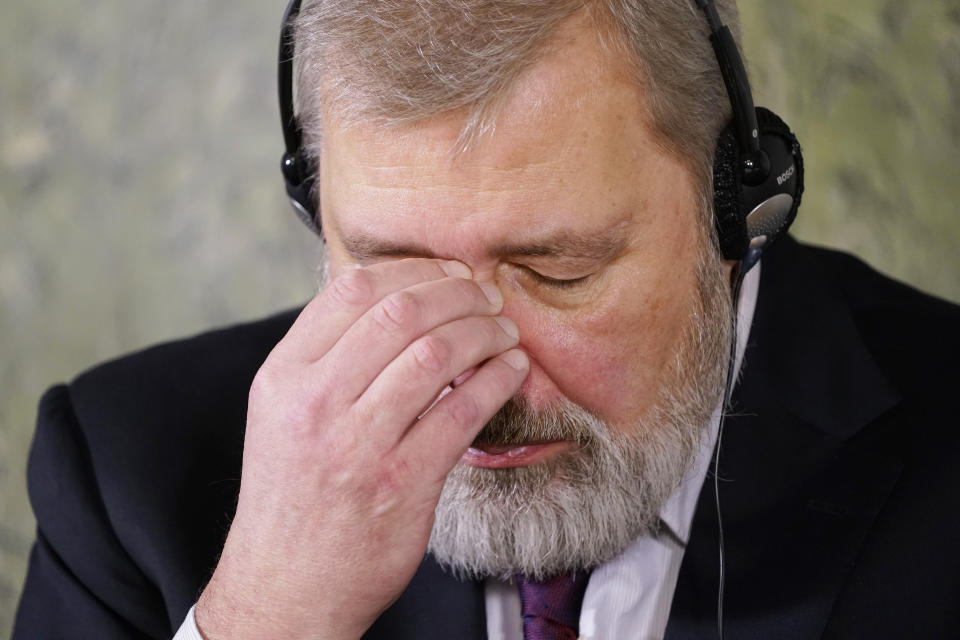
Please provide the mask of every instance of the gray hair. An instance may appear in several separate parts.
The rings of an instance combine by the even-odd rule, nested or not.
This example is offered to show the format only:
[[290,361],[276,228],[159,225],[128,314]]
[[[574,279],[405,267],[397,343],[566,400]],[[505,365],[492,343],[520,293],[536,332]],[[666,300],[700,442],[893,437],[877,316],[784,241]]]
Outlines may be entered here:
[[[322,139],[322,105],[344,115],[347,122],[371,121],[387,125],[414,122],[462,107],[467,114],[459,143],[464,149],[478,136],[491,130],[497,99],[550,47],[550,37],[561,23],[582,9],[594,20],[605,45],[623,51],[633,63],[638,83],[646,89],[645,109],[661,146],[680,160],[691,173],[706,214],[712,211],[712,167],[716,137],[730,116],[730,108],[703,16],[691,0],[316,0],[302,10],[295,29],[298,55],[298,109],[307,153],[317,159]],[[719,12],[739,40],[739,23],[734,0],[715,0]]]

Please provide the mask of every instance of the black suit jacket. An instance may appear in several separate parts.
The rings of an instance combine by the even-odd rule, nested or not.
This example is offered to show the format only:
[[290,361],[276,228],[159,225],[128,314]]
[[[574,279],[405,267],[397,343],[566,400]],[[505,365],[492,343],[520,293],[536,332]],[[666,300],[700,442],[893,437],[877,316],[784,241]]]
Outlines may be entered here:
[[[726,633],[729,638],[940,638],[960,635],[960,426],[954,406],[959,395],[960,309],[882,277],[849,255],[801,246],[788,237],[764,256],[759,298],[734,407],[722,442],[721,495],[726,546]],[[254,373],[296,316],[290,313],[150,349],[92,369],[67,386],[54,387],[43,397],[27,476],[39,529],[14,630],[15,640],[58,638],[170,638],[212,573],[232,515],[239,483],[247,391]],[[404,594],[367,633],[368,639],[485,638],[482,584],[455,581],[427,557]],[[717,579],[717,524],[710,481],[700,497],[671,612],[667,638],[715,638]]]

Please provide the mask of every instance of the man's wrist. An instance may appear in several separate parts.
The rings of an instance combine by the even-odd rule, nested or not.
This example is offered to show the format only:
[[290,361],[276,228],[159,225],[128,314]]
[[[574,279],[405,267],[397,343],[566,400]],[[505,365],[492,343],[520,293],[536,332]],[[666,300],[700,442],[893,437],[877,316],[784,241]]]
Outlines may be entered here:
[[230,590],[220,588],[219,584],[212,580],[191,611],[197,636],[178,637],[174,640],[254,640],[269,637],[283,638],[289,640],[358,640],[363,633],[347,633],[337,629],[322,629],[320,625],[313,624],[303,625],[296,624],[297,615],[284,612],[276,607],[264,603],[235,598]]

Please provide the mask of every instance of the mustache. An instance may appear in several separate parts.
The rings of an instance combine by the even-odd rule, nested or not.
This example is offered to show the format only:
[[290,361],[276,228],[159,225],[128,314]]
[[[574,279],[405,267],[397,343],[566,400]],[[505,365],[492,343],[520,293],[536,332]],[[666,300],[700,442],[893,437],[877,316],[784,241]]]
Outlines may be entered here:
[[508,400],[487,423],[475,438],[474,444],[482,443],[498,445],[518,445],[526,443],[562,440],[570,441],[580,444],[586,444],[596,439],[595,428],[596,418],[587,410],[568,400],[563,400],[557,405],[544,409],[536,410],[521,396],[517,395]]

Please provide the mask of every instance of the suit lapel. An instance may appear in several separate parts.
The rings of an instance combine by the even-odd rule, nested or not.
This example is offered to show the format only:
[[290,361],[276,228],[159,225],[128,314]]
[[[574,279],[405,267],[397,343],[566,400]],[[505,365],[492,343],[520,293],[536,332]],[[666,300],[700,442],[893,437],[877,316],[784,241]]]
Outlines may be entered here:
[[[898,478],[900,461],[872,449],[869,438],[856,438],[859,431],[895,406],[900,398],[873,361],[841,296],[815,259],[788,237],[764,258],[759,297],[742,376],[724,432],[721,453],[720,496],[725,544],[725,632],[732,638],[809,638],[821,636],[835,600],[865,536]],[[673,639],[716,636],[718,577],[718,530],[711,474],[701,493],[672,606],[666,637]]]
[[427,554],[407,588],[397,601],[385,612],[363,636],[365,640],[486,640],[486,623],[484,601],[484,588],[482,582],[457,580],[443,569]]

